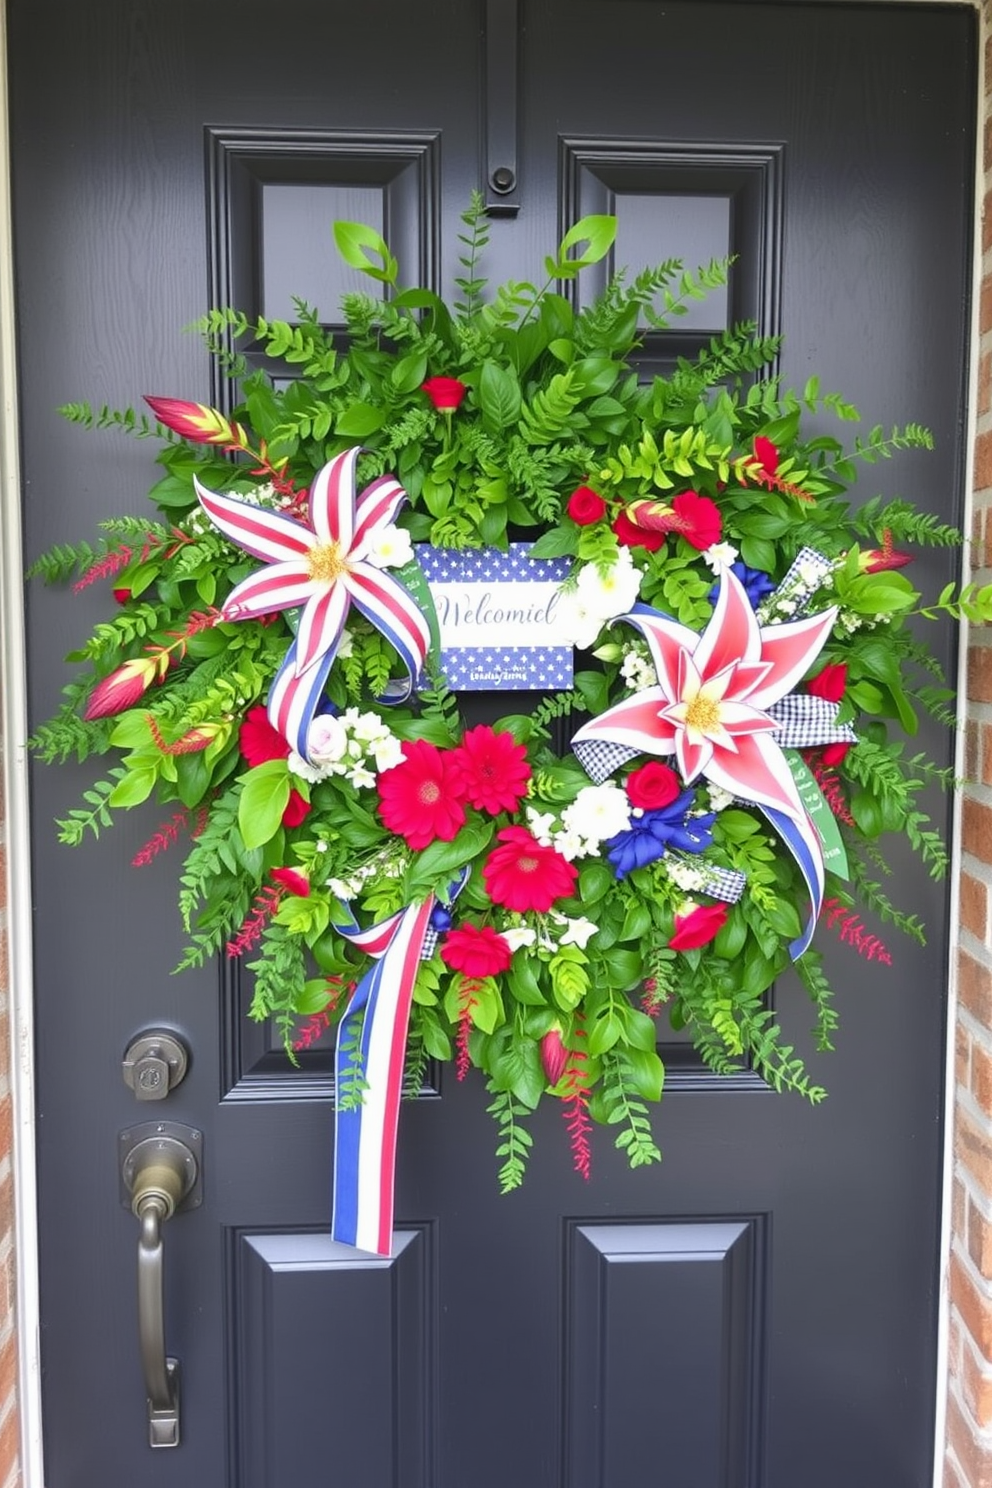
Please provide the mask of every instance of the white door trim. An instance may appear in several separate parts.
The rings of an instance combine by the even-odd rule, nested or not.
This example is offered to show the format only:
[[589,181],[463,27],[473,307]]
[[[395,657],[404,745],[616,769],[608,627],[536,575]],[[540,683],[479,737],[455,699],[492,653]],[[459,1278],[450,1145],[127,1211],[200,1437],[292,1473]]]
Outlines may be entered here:
[[[7,937],[13,1116],[13,1177],[15,1201],[16,1299],[18,1337],[21,1488],[44,1488],[41,1386],[39,1352],[40,1315],[36,1186],[32,932],[28,774],[23,742],[28,735],[27,718],[22,550],[7,78],[6,3],[0,0],[0,722],[8,868]],[[954,1107],[954,1070],[958,901],[953,896],[949,944],[944,1147],[940,1245],[941,1291],[938,1332],[934,1488],[942,1488],[943,1476],[949,1317],[946,1277],[951,1243]],[[971,340],[969,373],[968,471],[963,526],[967,535],[971,522],[978,371],[978,314],[982,273],[981,219],[984,185],[982,150],[985,88],[985,45],[992,31],[986,11],[980,17],[978,109],[975,124],[975,224]],[[960,799],[955,803],[950,882],[960,882]],[[963,724],[967,649],[965,636],[960,650],[957,695]],[[955,768],[963,776],[963,726]],[[930,3],[934,0],[881,0],[893,4]],[[940,3],[960,4],[960,0],[935,0]]]

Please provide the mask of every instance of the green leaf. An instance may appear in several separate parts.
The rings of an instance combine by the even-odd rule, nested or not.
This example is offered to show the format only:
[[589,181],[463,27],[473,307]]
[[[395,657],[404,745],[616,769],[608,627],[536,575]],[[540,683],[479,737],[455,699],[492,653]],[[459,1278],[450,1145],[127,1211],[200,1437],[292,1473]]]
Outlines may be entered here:
[[385,421],[386,415],[385,410],[365,403],[355,403],[338,418],[335,424],[335,433],[340,436],[363,438],[380,429]]
[[[577,270],[599,261],[608,253],[616,238],[617,220],[615,216],[603,215],[590,215],[579,220],[566,234],[559,247],[556,267],[560,277],[572,277]],[[584,249],[570,258],[567,251],[585,243]]]
[[406,886],[409,893],[430,889],[446,874],[453,876],[457,869],[481,855],[490,842],[493,832],[493,823],[469,822],[451,842],[437,841],[430,844],[417,855],[406,874]]
[[593,861],[584,865],[580,871],[578,896],[584,905],[589,906],[604,898],[616,885],[616,874],[601,861]]
[[533,543],[527,556],[534,559],[547,559],[573,555],[578,551],[579,529],[573,525],[551,528]]
[[522,951],[518,951],[515,955],[507,976],[508,987],[516,1001],[525,1005],[546,1006],[546,1000],[538,979],[533,960]]
[[240,777],[243,785],[238,808],[238,824],[246,848],[250,850],[262,846],[271,839],[279,828],[289,799],[291,788],[286,760],[272,760],[261,764]]
[[390,382],[398,393],[411,393],[420,387],[426,376],[428,358],[426,350],[416,350],[399,359],[394,365],[390,374]]
[[493,430],[498,432],[515,424],[519,418],[521,403],[520,389],[515,374],[488,359],[483,365],[479,385],[479,396],[484,422]]
[[159,773],[153,764],[129,771],[118,783],[108,797],[108,804],[112,807],[128,808],[139,804],[147,799],[154,787]]
[[631,1083],[638,1094],[644,1099],[656,1102],[661,1099],[665,1074],[664,1064],[654,1049],[649,1050],[638,1047],[629,1047],[626,1052],[625,1059],[630,1075]]
[[[387,245],[379,233],[365,224],[341,221],[336,221],[333,225],[334,238],[340,255],[348,265],[381,282],[395,284],[398,270],[397,262],[390,253]],[[377,257],[380,261],[378,266],[374,261]]]

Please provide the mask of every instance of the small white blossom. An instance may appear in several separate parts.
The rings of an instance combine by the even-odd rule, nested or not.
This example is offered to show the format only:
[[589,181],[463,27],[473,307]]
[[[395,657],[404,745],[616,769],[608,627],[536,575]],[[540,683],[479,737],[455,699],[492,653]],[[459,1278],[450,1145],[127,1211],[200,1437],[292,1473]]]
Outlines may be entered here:
[[339,899],[345,900],[349,899],[359,892],[361,884],[356,878],[346,879],[332,877],[327,880],[327,886],[332,894]]
[[589,786],[582,789],[572,803],[565,809],[562,819],[566,832],[577,833],[591,842],[597,843],[617,835],[629,826],[631,806],[626,793],[612,782],[597,786]]
[[715,543],[703,551],[702,557],[713,572],[718,575],[724,568],[729,568],[739,557],[738,549],[728,542]]
[[372,789],[375,785],[375,775],[364,765],[358,764],[348,772],[346,779],[357,789]]
[[528,926],[519,926],[510,928],[500,932],[502,937],[512,952],[524,947],[531,947],[537,939],[537,931]]
[[381,529],[372,540],[367,555],[367,561],[377,567],[402,567],[413,559],[413,548],[409,532],[393,524],[389,524]]
[[656,670],[649,659],[632,650],[624,658],[621,668],[621,674],[632,691],[636,691],[656,685],[658,680]]
[[720,787],[710,783],[708,787],[710,806],[713,811],[719,812],[730,806],[735,799],[733,795]]
[[559,945],[575,945],[580,949],[584,949],[593,935],[597,933],[598,927],[595,923],[584,917],[571,918],[554,914],[553,918],[556,923],[563,924],[565,928],[558,938]]
[[294,751],[290,752],[287,761],[287,767],[290,773],[310,783],[316,783],[326,778],[330,772],[326,768],[310,764]]
[[531,807],[527,807],[525,811],[525,818],[529,829],[537,841],[544,846],[550,845],[552,833],[557,824],[555,815],[551,812],[541,812]]
[[366,743],[370,743],[381,740],[389,736],[389,729],[378,715],[370,712],[357,714],[354,720],[349,723],[349,730],[355,739]]
[[401,764],[405,758],[401,742],[395,736],[391,735],[374,743],[372,750],[376,771],[380,773]]
[[671,881],[684,891],[689,892],[702,890],[706,881],[706,874],[698,868],[676,858],[670,856],[665,859],[667,875]]
[[594,851],[580,832],[565,830],[555,834],[551,844],[560,855],[569,861],[581,856],[588,855],[590,851]]

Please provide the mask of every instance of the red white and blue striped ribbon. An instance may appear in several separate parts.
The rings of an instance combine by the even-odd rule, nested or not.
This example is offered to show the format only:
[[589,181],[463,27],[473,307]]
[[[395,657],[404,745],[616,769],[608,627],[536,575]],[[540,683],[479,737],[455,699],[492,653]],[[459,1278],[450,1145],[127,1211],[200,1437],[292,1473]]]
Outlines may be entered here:
[[336,1106],[333,1186],[332,1239],[381,1255],[390,1255],[392,1238],[396,1141],[410,1009],[417,970],[435,902],[433,894],[368,931],[337,929],[378,960],[359,984],[339,1028],[336,1061],[336,1078],[339,1090],[356,1073],[353,1061],[357,1058],[364,1089],[361,1103],[347,1109]]

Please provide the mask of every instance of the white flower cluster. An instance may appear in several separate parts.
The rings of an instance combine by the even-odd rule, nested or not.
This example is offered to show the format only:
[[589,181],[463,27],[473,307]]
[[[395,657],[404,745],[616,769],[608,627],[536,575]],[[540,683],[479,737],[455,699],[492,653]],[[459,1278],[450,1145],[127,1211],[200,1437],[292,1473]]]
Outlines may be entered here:
[[657,685],[658,679],[656,670],[651,660],[646,646],[640,642],[632,642],[626,650],[619,670],[630,691],[639,691],[651,686]]
[[353,706],[340,715],[320,714],[311,722],[307,737],[308,761],[294,751],[289,757],[288,764],[290,772],[312,783],[334,776],[341,776],[357,789],[374,787],[376,774],[400,764],[404,758],[401,743],[376,713],[363,713]]
[[591,647],[606,622],[628,612],[637,599],[642,573],[634,564],[629,549],[621,548],[612,567],[603,573],[595,563],[584,564],[579,570],[573,587],[562,591],[559,614],[568,628],[574,645],[582,650]]
[[[598,928],[595,923],[584,917],[569,917],[553,911],[546,917],[545,928],[539,933],[536,929],[525,925],[515,926],[501,931],[502,937],[512,951],[538,944],[542,949],[553,950],[558,946],[574,945],[583,950]],[[549,928],[552,924],[556,927],[564,927],[560,932],[556,929],[553,934]]]
[[535,838],[544,846],[551,846],[569,861],[585,856],[598,855],[603,842],[628,828],[631,815],[630,803],[625,792],[610,782],[597,786],[591,785],[580,790],[576,798],[562,813],[560,823],[553,812],[540,812],[528,807],[526,813],[528,826]]
[[731,805],[735,798],[733,794],[714,784],[707,783],[710,807],[715,812],[722,811]]
[[698,867],[669,853],[655,863],[655,867],[660,868],[677,887],[687,892],[702,890],[707,880],[707,874]]
[[762,601],[757,610],[757,618],[762,624],[777,617],[788,619],[803,611],[814,594],[821,588],[830,586],[833,581],[833,575],[808,559],[797,563],[777,588]]
[[402,860],[386,855],[378,854],[368,862],[360,866],[347,878],[330,877],[326,881],[327,886],[335,897],[341,900],[348,900],[356,896],[367,882],[375,878],[395,879],[401,876],[405,869]]

